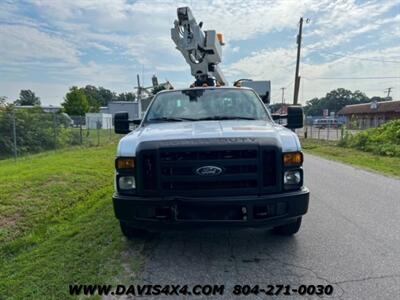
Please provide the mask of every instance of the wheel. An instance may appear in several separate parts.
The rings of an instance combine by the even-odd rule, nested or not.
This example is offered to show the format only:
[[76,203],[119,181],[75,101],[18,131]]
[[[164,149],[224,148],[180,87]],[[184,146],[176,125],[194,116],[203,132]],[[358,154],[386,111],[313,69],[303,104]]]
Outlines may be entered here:
[[143,238],[147,236],[148,234],[148,232],[146,230],[133,227],[129,226],[130,225],[122,221],[120,221],[120,227],[122,232],[125,237],[129,239],[138,238]]
[[287,236],[295,234],[298,232],[301,226],[301,223],[302,219],[300,216],[296,221],[283,225],[275,227],[273,230],[274,233],[278,235],[285,235]]

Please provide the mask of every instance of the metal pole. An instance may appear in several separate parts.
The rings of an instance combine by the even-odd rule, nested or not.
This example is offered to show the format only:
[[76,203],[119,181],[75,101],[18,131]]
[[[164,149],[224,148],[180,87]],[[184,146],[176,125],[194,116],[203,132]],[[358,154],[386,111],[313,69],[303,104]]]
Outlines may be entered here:
[[96,123],[97,133],[97,146],[101,145],[100,144],[100,127],[101,125],[99,119],[97,119],[97,125]]
[[112,120],[110,119],[109,118],[107,123],[109,127],[109,140],[111,140],[112,136]]
[[80,143],[82,146],[83,142],[83,136],[82,127],[82,123],[83,121],[81,116],[77,117],[79,118],[79,122],[80,134]]
[[57,114],[53,113],[53,126],[54,142],[54,149],[56,149],[57,145],[57,141],[56,126],[56,115]]
[[142,100],[141,99],[141,90],[140,81],[139,74],[137,74],[137,78],[138,90],[138,101]]
[[12,115],[13,122],[12,120],[13,127],[13,145],[14,159],[16,162],[17,158],[17,148],[16,131],[16,124],[15,111],[13,110]]
[[329,140],[330,127],[331,125],[332,124],[328,123],[328,126],[327,131],[328,129],[327,134],[327,140]]
[[295,73],[294,90],[294,96],[293,103],[295,106],[298,102],[298,97],[300,80],[299,73],[300,53],[301,48],[302,34],[303,19],[301,16],[299,24],[299,32],[297,36],[297,52],[296,69]]

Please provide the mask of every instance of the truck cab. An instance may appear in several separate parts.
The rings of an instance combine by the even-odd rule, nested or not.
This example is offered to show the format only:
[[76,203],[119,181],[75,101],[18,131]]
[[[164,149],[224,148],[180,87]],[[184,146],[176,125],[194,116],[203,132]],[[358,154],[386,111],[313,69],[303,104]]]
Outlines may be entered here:
[[[303,115],[300,107],[292,107],[288,111],[286,127],[275,123],[267,108],[255,91],[249,88],[227,87],[198,87],[186,89],[163,91],[155,96],[142,120],[129,120],[127,112],[117,113],[114,118],[116,133],[127,134],[119,142],[116,159],[115,190],[113,201],[115,215],[120,222],[122,233],[129,238],[151,231],[174,229],[192,229],[204,227],[255,227],[274,228],[275,233],[289,235],[296,233],[300,228],[302,217],[308,210],[309,191],[303,184],[303,155],[298,137],[291,129],[302,127]],[[132,131],[131,124],[138,125]]]

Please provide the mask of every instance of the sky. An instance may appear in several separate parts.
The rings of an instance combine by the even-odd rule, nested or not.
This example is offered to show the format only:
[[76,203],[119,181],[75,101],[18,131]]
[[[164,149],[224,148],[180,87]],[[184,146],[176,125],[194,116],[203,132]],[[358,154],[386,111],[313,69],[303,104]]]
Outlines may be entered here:
[[285,88],[285,102],[293,101],[293,87],[296,57],[296,38],[300,16],[309,21],[304,22],[300,70],[301,80],[299,99],[301,103],[316,97],[321,97],[331,90],[341,87],[365,92],[369,96],[386,96],[385,89],[392,87],[391,96],[400,101],[400,0],[378,0],[366,1],[344,0],[339,1],[325,0],[205,1],[186,1],[68,0],[26,0],[20,1],[0,0],[0,96],[6,96],[10,102],[16,100],[21,89],[32,89],[45,105],[59,105],[70,87],[90,85],[102,86],[118,93],[133,91],[136,85],[136,73],[142,77],[145,86],[151,85],[151,75],[156,74],[160,81],[168,80],[177,88],[188,87],[193,80],[188,66],[170,38],[170,30],[176,17],[176,8],[182,6],[189,6],[198,22],[203,21],[203,29],[213,29],[224,34],[225,43],[221,67],[230,84],[236,79],[245,78],[260,80],[271,80],[273,102],[281,102],[281,88]]

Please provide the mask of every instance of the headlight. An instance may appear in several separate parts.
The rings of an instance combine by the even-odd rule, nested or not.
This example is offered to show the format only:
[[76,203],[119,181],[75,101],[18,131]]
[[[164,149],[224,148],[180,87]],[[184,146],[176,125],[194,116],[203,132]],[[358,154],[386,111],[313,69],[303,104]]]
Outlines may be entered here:
[[136,188],[135,173],[135,157],[118,157],[115,162],[116,172],[116,179],[117,191],[128,193],[134,193]]
[[133,176],[120,176],[118,182],[119,189],[124,190],[131,190],[136,188],[135,177]]
[[289,189],[298,188],[302,181],[302,172],[299,170],[289,170],[284,173],[284,185],[285,189]]

